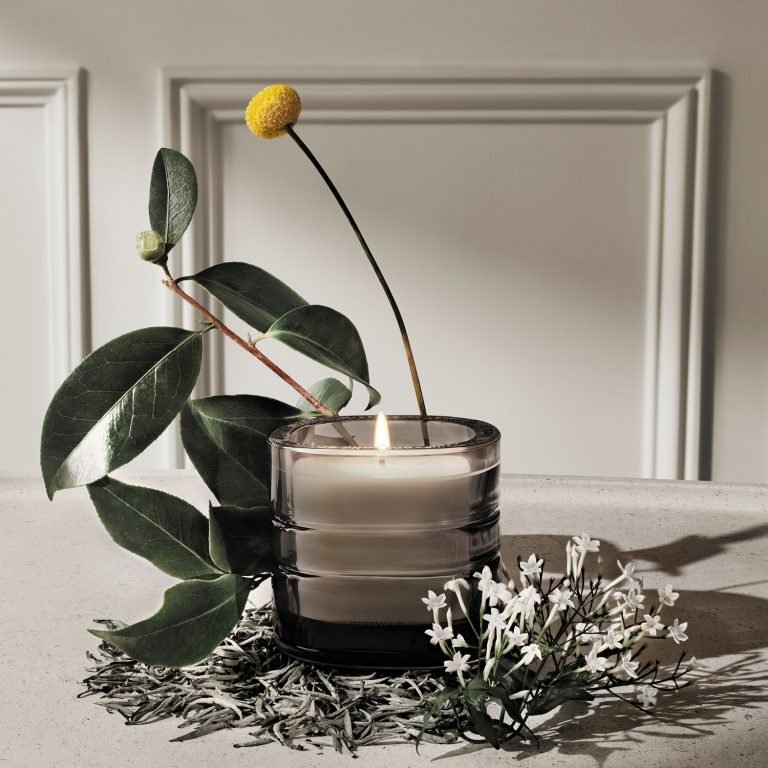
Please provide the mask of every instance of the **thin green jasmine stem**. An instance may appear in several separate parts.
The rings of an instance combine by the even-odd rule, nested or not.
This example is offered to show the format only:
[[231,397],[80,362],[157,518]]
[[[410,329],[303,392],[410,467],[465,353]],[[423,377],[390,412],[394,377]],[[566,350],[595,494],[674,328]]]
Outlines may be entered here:
[[[313,153],[303,141],[295,132],[293,125],[288,125],[285,129],[297,145],[304,153],[323,179],[345,215],[382,287],[391,307],[400,331],[408,362],[416,398],[422,418],[426,419],[427,413],[422,389],[409,338],[402,315],[386,280],[368,245],[352,214],[335,185]],[[421,425],[426,440],[426,424]]]

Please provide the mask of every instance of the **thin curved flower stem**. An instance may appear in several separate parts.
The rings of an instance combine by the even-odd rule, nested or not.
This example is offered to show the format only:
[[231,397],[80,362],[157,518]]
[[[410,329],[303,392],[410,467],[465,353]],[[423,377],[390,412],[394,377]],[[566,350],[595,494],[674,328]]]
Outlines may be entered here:
[[[393,311],[402,339],[411,374],[414,390],[422,420],[428,418],[423,393],[410,342],[403,318],[395,299],[382,272],[352,214],[335,185],[310,149],[296,133],[292,124],[284,128],[297,145],[304,153],[323,179],[344,213],[381,285]],[[422,421],[422,430],[426,444],[429,445],[426,423]]]
[[164,264],[162,266],[166,279],[162,281],[164,285],[194,308],[213,325],[225,335],[260,361],[269,368],[294,389],[315,408],[325,416],[335,416],[334,412],[316,398],[255,346],[251,345],[211,313],[178,285]]

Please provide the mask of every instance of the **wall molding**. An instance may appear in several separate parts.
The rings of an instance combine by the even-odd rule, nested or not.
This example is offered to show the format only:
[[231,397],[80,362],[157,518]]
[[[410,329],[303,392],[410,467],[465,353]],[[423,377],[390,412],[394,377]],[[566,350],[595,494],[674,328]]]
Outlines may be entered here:
[[49,305],[48,337],[49,387],[52,394],[90,350],[90,314],[87,236],[86,157],[86,126],[84,73],[76,68],[56,71],[0,71],[0,119],[4,108],[32,108],[42,110],[46,128],[45,156],[46,162],[47,253],[46,258]]
[[[646,334],[643,423],[643,476],[651,478],[700,479],[702,455],[706,456],[710,446],[702,446],[702,383],[704,350],[706,231],[711,75],[703,69],[678,71],[639,69],[632,71],[432,71],[416,68],[409,70],[364,71],[172,69],[161,72],[162,132],[164,144],[184,152],[196,166],[200,182],[199,212],[188,236],[178,245],[176,259],[180,273],[191,274],[207,265],[208,253],[221,253],[221,211],[216,192],[220,177],[220,126],[243,120],[243,108],[254,93],[272,82],[290,82],[302,93],[302,123],[345,124],[385,123],[602,124],[644,124],[651,132],[650,244],[647,261]],[[219,365],[209,365],[201,374],[198,397],[217,390]],[[192,323],[192,311],[169,298],[166,307],[170,323]],[[178,440],[168,454],[175,465],[184,460]],[[219,360],[222,351],[214,349],[210,359]]]

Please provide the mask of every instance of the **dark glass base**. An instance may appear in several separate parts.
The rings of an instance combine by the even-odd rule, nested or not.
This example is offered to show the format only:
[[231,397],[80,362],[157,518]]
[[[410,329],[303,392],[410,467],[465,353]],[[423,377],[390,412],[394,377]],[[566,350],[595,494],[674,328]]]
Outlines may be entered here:
[[[429,626],[428,622],[414,625],[402,624],[342,624],[290,616],[282,618],[279,611],[275,610],[275,640],[282,651],[291,657],[319,666],[360,670],[374,670],[443,669],[443,663],[447,658],[438,646],[431,645],[425,631]],[[469,638],[471,630],[466,622],[456,622],[453,630]],[[284,636],[292,639],[291,644],[283,640]]]

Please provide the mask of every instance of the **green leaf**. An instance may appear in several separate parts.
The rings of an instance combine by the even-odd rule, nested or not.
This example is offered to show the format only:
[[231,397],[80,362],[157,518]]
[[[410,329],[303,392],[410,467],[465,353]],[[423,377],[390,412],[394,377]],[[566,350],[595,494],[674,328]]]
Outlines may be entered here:
[[218,396],[189,401],[182,410],[181,427],[183,445],[196,469],[221,504],[242,507],[259,507],[269,505],[270,469],[270,453],[267,439],[271,432],[291,419],[304,418],[306,414],[291,406],[270,398],[246,395]]
[[241,616],[251,585],[251,581],[228,573],[212,580],[187,580],[166,590],[162,607],[152,617],[116,631],[88,630],[94,635],[108,642],[133,658],[146,664],[179,667],[193,664],[207,657],[229,633]]
[[331,308],[319,305],[307,305],[292,310],[277,319],[267,331],[266,336],[280,340],[289,346],[318,362],[351,377],[365,386],[369,392],[369,408],[377,404],[381,398],[377,390],[370,385],[367,360],[361,339],[355,327],[348,318]]
[[[352,390],[336,379],[331,377],[322,379],[311,386],[308,391],[318,400],[323,403],[333,412],[337,413],[343,409],[350,401],[352,394]],[[315,411],[314,406],[302,396],[295,406],[303,411]]]
[[266,506],[249,509],[230,506],[210,507],[209,514],[210,527],[209,550],[212,561],[222,570],[243,575],[251,575],[271,570],[272,562],[271,541],[272,527],[271,508]]
[[106,477],[87,487],[101,521],[115,542],[126,549],[148,560],[165,573],[180,579],[207,577],[221,574],[208,556],[208,519],[185,500],[157,490],[125,484],[111,478]]
[[192,219],[197,201],[197,180],[194,168],[191,163],[183,154],[171,149],[163,148],[156,155],[151,174],[149,200],[149,217],[152,228],[162,236],[166,244],[166,255],[182,236]]
[[497,730],[493,720],[481,709],[467,703],[466,708],[473,725],[477,733],[488,741],[495,749],[499,749],[500,744]]
[[186,452],[202,479],[220,503],[244,507],[254,507],[269,504],[269,489],[261,479],[255,475],[252,468],[243,467],[222,451],[208,435],[195,417],[188,404],[181,411],[181,432],[182,442]]
[[238,317],[252,327],[263,333],[281,316],[298,307],[307,305],[307,302],[284,283],[264,270],[250,264],[241,262],[225,262],[209,267],[190,278],[203,287]]
[[492,686],[488,685],[487,690],[489,698],[497,700],[511,718],[521,726],[524,726],[525,722],[520,715],[520,700],[512,700],[507,690],[503,685]]
[[569,685],[544,687],[542,693],[536,696],[530,701],[528,709],[531,715],[546,713],[560,706],[567,701],[573,700],[582,701],[592,701],[595,697],[584,687],[573,684],[567,684]]
[[170,327],[153,327],[131,332],[111,341],[88,356],[65,381],[53,397],[44,420],[41,441],[41,467],[49,499],[58,490],[91,483],[136,457],[164,431],[179,411],[191,392],[199,373],[202,351],[202,332],[192,332]]

